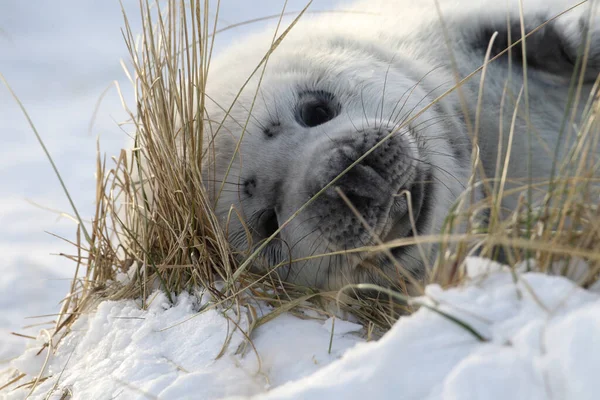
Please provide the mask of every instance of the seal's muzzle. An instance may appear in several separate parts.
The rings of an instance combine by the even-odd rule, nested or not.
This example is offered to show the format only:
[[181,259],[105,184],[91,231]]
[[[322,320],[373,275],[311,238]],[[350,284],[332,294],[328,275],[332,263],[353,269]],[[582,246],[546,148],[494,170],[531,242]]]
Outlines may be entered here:
[[[305,188],[313,196],[335,180],[313,203],[310,211],[320,218],[319,226],[331,247],[346,249],[373,243],[372,234],[356,220],[356,211],[361,215],[374,233],[381,237],[386,236],[397,221],[404,217],[408,211],[407,197],[400,194],[404,191],[411,191],[417,174],[414,150],[410,148],[409,143],[402,135],[386,127],[374,127],[361,130],[348,137],[332,139],[315,153],[311,162],[314,167],[310,169],[305,177]],[[341,190],[352,204],[354,211],[338,193],[336,189]],[[418,212],[420,201],[413,202],[413,212]],[[352,165],[371,149],[372,151],[350,169]]]

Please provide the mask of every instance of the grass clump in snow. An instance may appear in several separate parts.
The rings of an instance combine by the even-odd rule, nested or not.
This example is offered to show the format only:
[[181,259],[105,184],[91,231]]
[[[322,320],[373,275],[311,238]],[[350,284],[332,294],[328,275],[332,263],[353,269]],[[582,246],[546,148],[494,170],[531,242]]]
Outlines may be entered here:
[[[47,347],[55,348],[78,316],[91,310],[100,300],[137,298],[145,308],[152,290],[160,288],[171,298],[181,292],[203,287],[215,297],[212,305],[239,310],[243,305],[255,317],[246,335],[250,336],[252,329],[282,313],[304,307],[326,315],[330,313],[327,303],[338,300],[364,324],[368,333],[385,331],[404,313],[424,304],[380,288],[381,295],[353,297],[296,286],[281,281],[275,272],[260,277],[249,270],[253,255],[239,255],[229,246],[222,226],[215,216],[202,178],[203,158],[210,156],[204,141],[205,89],[219,13],[204,0],[191,1],[169,0],[163,10],[142,0],[140,6],[144,29],[139,39],[132,32],[125,16],[124,38],[131,56],[131,67],[125,68],[135,91],[135,108],[129,111],[133,128],[133,151],[124,150],[110,161],[97,156],[96,211],[89,229],[80,221],[76,245],[77,272]],[[511,148],[498,162],[498,176],[478,180],[474,177],[469,188],[459,200],[460,206],[448,216],[445,234],[428,237],[404,238],[362,249],[374,253],[413,243],[436,242],[440,247],[439,256],[424,281],[412,282],[412,294],[423,293],[424,285],[434,282],[447,286],[460,284],[466,279],[465,258],[473,253],[496,259],[500,253],[511,267],[524,262],[532,269],[568,275],[574,263],[584,262],[588,268],[578,272],[577,281],[584,287],[596,281],[600,272],[599,163],[598,159],[600,102],[597,84],[590,98],[580,98],[587,52],[583,51],[573,72],[570,103],[586,102],[585,112],[580,119],[575,113],[565,112],[561,138],[576,137],[575,144],[563,159],[556,158],[552,176],[546,181],[509,182],[503,172],[511,157]],[[252,303],[256,299],[274,306],[273,313],[257,318]],[[517,210],[502,210],[501,205],[504,196],[521,196]],[[476,185],[485,185],[488,197],[476,202],[471,195]],[[306,10],[305,8],[274,41],[272,52]],[[516,94],[515,117],[528,93]],[[368,289],[367,293],[378,293],[378,288],[368,285],[356,285],[354,289]],[[474,171],[482,170],[476,151],[473,157]],[[483,215],[490,215],[485,227],[476,221]],[[45,376],[41,372],[39,378],[26,384],[33,387]],[[261,74],[267,54],[254,73]],[[457,233],[458,227],[467,225],[467,233]],[[476,332],[472,333],[477,339],[486,340]]]

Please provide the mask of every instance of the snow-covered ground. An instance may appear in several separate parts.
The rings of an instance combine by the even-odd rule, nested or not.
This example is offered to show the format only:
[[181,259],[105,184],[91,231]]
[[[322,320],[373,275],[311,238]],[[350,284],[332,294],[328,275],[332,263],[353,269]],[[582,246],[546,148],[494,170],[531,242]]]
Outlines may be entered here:
[[[96,140],[99,136],[103,152],[113,156],[124,145],[126,137],[116,124],[126,118],[115,90],[110,90],[102,102],[90,133],[89,125],[102,92],[115,80],[119,82],[127,100],[132,101],[132,92],[119,63],[128,57],[120,29],[123,25],[119,1],[43,0],[3,1],[0,10],[0,70],[25,105],[58,166],[84,219],[93,215]],[[10,331],[34,335],[39,326],[29,330],[22,327],[52,320],[53,316],[31,319],[24,318],[56,313],[74,271],[74,264],[53,254],[62,253],[73,254],[72,246],[46,233],[51,232],[73,240],[76,226],[69,219],[32,205],[26,199],[50,209],[71,212],[61,188],[24,117],[4,86],[0,84],[0,280],[0,368],[23,350],[26,339],[10,335]],[[221,0],[220,26],[281,12],[284,0],[243,1],[239,0]],[[218,36],[217,50],[237,36],[261,26],[255,25],[235,29]],[[123,0],[124,7],[132,18],[133,30],[138,31],[138,0]],[[314,0],[313,9],[331,8],[334,0]],[[299,10],[306,4],[306,0],[290,0],[288,10]]]
[[[234,320],[244,330],[248,323],[243,312],[241,316],[214,308],[200,313],[196,311],[209,300],[206,296],[181,294],[174,306],[169,306],[164,295],[157,292],[148,311],[141,311],[134,301],[104,302],[93,316],[80,317],[72,333],[50,360],[45,370],[54,376],[40,385],[30,399],[45,398],[52,389],[56,400],[66,393],[73,393],[75,399],[149,398],[170,399],[217,399],[229,397],[263,399],[338,399],[493,400],[519,399],[528,400],[558,399],[573,400],[597,399],[600,388],[597,372],[600,368],[600,295],[597,291],[585,291],[565,278],[533,273],[518,274],[517,282],[509,271],[484,259],[470,259],[468,263],[471,279],[465,286],[446,291],[435,285],[428,286],[425,297],[429,303],[467,324],[484,340],[437,313],[423,308],[410,317],[402,318],[380,341],[364,343],[357,324],[336,320],[332,334],[332,320],[301,319],[286,313],[258,328],[252,335],[253,350],[238,329],[220,356],[228,333],[235,329]],[[42,335],[39,344],[11,364],[31,377],[37,376],[47,353],[35,356],[44,340]],[[8,393],[7,399],[22,399],[28,392],[22,389]]]

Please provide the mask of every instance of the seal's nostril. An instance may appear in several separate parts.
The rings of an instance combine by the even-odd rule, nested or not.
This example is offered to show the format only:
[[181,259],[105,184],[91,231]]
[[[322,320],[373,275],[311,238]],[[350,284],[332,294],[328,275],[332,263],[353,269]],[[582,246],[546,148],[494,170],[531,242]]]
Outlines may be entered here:
[[353,193],[344,193],[344,195],[349,203],[350,203],[350,205],[358,210],[363,210],[367,208],[372,203],[372,199]]

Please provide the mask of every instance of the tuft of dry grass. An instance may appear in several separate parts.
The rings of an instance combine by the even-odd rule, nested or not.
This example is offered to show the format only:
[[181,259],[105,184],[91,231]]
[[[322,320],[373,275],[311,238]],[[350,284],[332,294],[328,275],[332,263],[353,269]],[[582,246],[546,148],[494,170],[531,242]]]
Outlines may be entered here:
[[[135,90],[135,109],[129,109],[133,148],[109,160],[97,153],[96,213],[87,229],[80,219],[75,241],[76,255],[69,257],[78,264],[70,293],[65,299],[54,330],[49,335],[47,348],[55,349],[78,316],[89,312],[101,301],[137,298],[145,308],[151,292],[160,287],[173,302],[177,293],[202,287],[213,295],[214,301],[210,307],[221,307],[249,313],[253,322],[245,334],[249,337],[255,327],[272,319],[281,313],[310,309],[324,316],[332,313],[332,303],[352,313],[365,326],[368,338],[376,337],[393,325],[399,316],[426,304],[403,294],[368,285],[356,285],[338,292],[322,292],[281,282],[274,267],[271,273],[257,276],[248,269],[255,254],[238,254],[229,246],[222,226],[215,216],[203,182],[203,159],[214,156],[204,131],[206,84],[217,26],[218,10],[210,7],[208,0],[168,0],[162,9],[146,0],[140,0],[143,31],[140,37],[133,35],[126,14],[123,36],[130,53],[130,67],[123,65]],[[511,150],[498,163],[498,176],[472,179],[471,185],[448,215],[445,232],[440,235],[412,237],[346,251],[351,252],[389,253],[392,248],[409,244],[438,243],[441,251],[425,282],[412,282],[413,294],[421,294],[425,284],[435,282],[447,287],[465,282],[465,258],[474,254],[496,259],[500,252],[511,267],[530,259],[531,269],[552,273],[568,274],[569,264],[583,259],[589,267],[577,280],[584,288],[599,279],[600,267],[599,163],[598,152],[600,137],[600,96],[597,83],[590,98],[580,98],[586,54],[585,50],[580,56],[572,79],[571,102],[585,102],[586,108],[582,118],[566,112],[561,137],[576,136],[576,144],[562,160],[555,158],[554,172],[547,182],[509,182],[504,172],[511,158]],[[521,196],[517,210],[501,210],[501,201],[504,196]],[[276,310],[261,317],[254,307],[256,301],[267,302]],[[476,202],[471,194],[476,185],[485,185],[489,197]],[[273,42],[272,52],[305,11],[306,7]],[[21,385],[33,389],[45,376],[42,370],[37,378]],[[456,84],[454,91],[493,61],[488,58],[482,68]],[[516,95],[515,119],[526,90]],[[473,170],[480,171],[480,161],[476,151],[473,158]],[[365,295],[356,297],[343,295],[350,290],[364,291]],[[255,74],[261,74],[270,52],[255,69]],[[458,233],[458,226],[468,226],[467,233]],[[479,223],[483,215],[488,216],[486,225]],[[473,137],[475,150],[478,136],[474,132]],[[13,384],[26,377],[22,373]],[[278,17],[281,24],[285,9]],[[478,340],[486,340],[473,331]],[[533,198],[543,199],[531,204]]]

